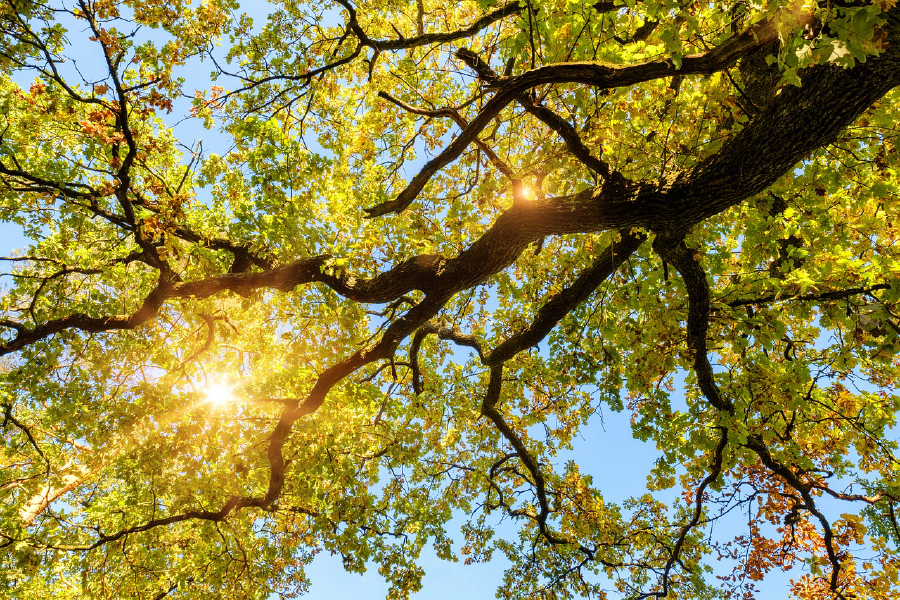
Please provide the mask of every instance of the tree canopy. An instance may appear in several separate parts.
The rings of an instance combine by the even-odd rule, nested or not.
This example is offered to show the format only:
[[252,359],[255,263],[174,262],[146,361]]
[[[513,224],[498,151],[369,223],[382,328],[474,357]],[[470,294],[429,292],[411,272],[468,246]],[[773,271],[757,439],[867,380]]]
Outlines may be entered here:
[[[350,572],[375,564],[397,598],[421,588],[423,548],[466,563],[508,558],[500,598],[748,598],[770,571],[792,569],[792,593],[799,598],[893,598],[898,594],[900,470],[896,439],[900,336],[900,251],[898,225],[900,10],[893,1],[524,0],[275,2],[247,16],[236,1],[2,0],[0,15],[0,219],[23,229],[31,245],[3,259],[1,354],[0,596],[11,598],[264,598],[306,591],[305,565],[319,552],[338,554]],[[603,413],[625,412],[633,435],[658,457],[642,488],[608,499],[618,482],[595,480],[570,452],[581,435],[598,435]],[[596,460],[627,464],[628,456],[605,455]]]

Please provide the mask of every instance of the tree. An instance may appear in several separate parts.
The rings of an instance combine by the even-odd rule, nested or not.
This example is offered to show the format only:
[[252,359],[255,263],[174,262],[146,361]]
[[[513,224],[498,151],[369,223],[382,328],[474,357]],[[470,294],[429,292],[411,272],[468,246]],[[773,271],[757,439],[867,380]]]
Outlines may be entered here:
[[[33,244],[8,258],[1,310],[3,472],[0,538],[4,598],[258,598],[305,591],[304,565],[320,550],[340,554],[351,572],[376,562],[397,597],[421,586],[420,549],[431,543],[441,558],[455,558],[450,518],[463,517],[461,554],[467,563],[509,557],[502,597],[748,598],[768,571],[796,567],[792,592],[799,598],[891,598],[897,594],[900,484],[896,451],[900,249],[897,226],[900,11],[892,2],[750,2],[499,0],[276,3],[254,21],[232,0],[145,2],[5,0],[0,8],[0,199],[4,221],[21,225]],[[646,487],[621,504],[603,499],[612,482],[594,481],[566,452],[603,409],[630,414],[633,434],[659,452]],[[733,573],[712,572],[709,565],[724,557],[735,564]],[[743,527],[719,526],[742,513]]]

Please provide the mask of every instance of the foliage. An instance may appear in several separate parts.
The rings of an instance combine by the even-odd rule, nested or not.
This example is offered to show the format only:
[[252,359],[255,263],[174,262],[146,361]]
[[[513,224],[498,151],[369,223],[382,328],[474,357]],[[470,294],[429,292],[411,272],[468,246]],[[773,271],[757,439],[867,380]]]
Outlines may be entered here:
[[[3,356],[0,596],[11,598],[244,598],[291,597],[309,586],[303,567],[320,551],[339,554],[350,572],[376,564],[397,598],[421,588],[420,552],[430,544],[443,559],[477,562],[502,554],[510,560],[500,598],[749,598],[769,571],[792,568],[796,598],[892,598],[898,593],[900,472],[895,437],[900,340],[900,248],[898,226],[900,11],[892,2],[526,0],[273,2],[263,14],[245,15],[235,0],[55,1],[3,0],[0,14],[0,218],[24,228],[32,246],[5,260],[0,339]],[[659,456],[645,486],[622,503],[603,498],[617,482],[591,480],[589,464],[570,461],[572,444],[605,410],[630,415],[633,435]],[[734,571],[711,570],[722,558]]]

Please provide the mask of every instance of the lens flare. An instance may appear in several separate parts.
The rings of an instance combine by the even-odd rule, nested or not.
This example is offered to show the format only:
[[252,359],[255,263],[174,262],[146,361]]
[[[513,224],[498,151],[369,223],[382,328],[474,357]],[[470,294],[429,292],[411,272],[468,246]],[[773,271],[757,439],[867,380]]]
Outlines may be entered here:
[[234,400],[234,397],[232,391],[234,386],[223,382],[211,382],[206,388],[204,392],[206,397],[206,401],[217,406],[222,406],[227,404]]

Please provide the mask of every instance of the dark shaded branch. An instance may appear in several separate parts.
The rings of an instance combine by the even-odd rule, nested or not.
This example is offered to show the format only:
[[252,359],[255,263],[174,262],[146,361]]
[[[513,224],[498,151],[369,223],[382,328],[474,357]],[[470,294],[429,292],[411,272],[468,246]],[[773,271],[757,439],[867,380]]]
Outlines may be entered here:
[[548,108],[533,103],[530,98],[522,94],[522,98],[519,100],[527,112],[531,114],[558,133],[565,143],[568,151],[590,169],[598,174],[606,181],[616,179],[620,186],[624,177],[620,174],[613,171],[606,162],[594,156],[584,143],[573,126],[567,121]]
[[710,305],[710,291],[706,275],[695,258],[693,251],[689,250],[682,240],[670,245],[661,238],[657,238],[653,247],[660,255],[677,269],[683,280],[688,297],[688,314],[686,330],[688,348],[692,355],[693,366],[700,389],[711,404],[718,410],[734,413],[734,407],[730,400],[723,396],[715,382],[712,368],[707,356],[707,333],[709,325]]
[[222,521],[235,509],[242,505],[240,499],[233,497],[218,511],[207,511],[201,510],[189,511],[163,518],[149,520],[141,525],[125,528],[111,534],[100,534],[93,543],[84,545],[47,545],[48,548],[70,551],[88,551],[117,540],[134,533],[138,533],[159,527],[173,524],[189,520],[200,520],[216,522]]
[[772,457],[770,450],[759,435],[751,435],[747,437],[746,447],[754,451],[767,468],[782,479],[792,488],[799,493],[803,500],[803,505],[799,507],[808,511],[817,518],[823,529],[823,539],[827,556],[832,568],[830,583],[831,590],[840,598],[845,598],[838,589],[838,581],[841,565],[833,544],[834,537],[830,524],[823,514],[816,507],[815,500],[810,492],[811,486],[803,482],[795,473]]
[[627,7],[624,5],[617,5],[614,0],[600,0],[593,5],[594,9],[601,14],[607,14],[605,13],[615,12],[622,9]]
[[282,81],[301,82],[301,88],[307,85],[317,77],[353,61],[360,55],[363,47],[361,43],[348,55],[333,62],[297,75],[284,75],[280,74],[263,77],[259,79],[253,79],[231,73],[216,64],[218,71],[225,75],[241,79],[245,85],[207,102],[208,106],[218,107],[233,96],[249,91],[262,85],[276,81]]
[[[389,101],[410,113],[436,118],[442,117],[449,118],[455,122],[461,129],[465,130],[469,124],[459,113],[455,108],[450,107],[432,110],[421,109],[412,106],[395,98],[383,91],[379,91],[378,96]],[[477,136],[473,143],[481,150],[482,150],[496,168],[507,177],[511,178],[515,175],[508,165],[498,157],[494,151]]]
[[92,333],[123,329],[133,329],[155,316],[161,306],[166,300],[176,298],[206,298],[225,291],[240,293],[266,288],[288,291],[301,284],[316,282],[324,283],[349,299],[361,302],[388,302],[414,289],[421,289],[431,283],[443,259],[433,255],[424,255],[405,261],[393,269],[369,279],[361,279],[330,267],[331,257],[323,256],[300,260],[288,265],[257,273],[229,273],[198,281],[173,283],[161,280],[156,287],[144,300],[140,308],[130,315],[95,317],[81,313],[72,314],[40,324],[32,329],[11,322],[6,325],[17,329],[16,337],[0,346],[0,355],[7,354],[66,329],[76,329]]
[[17,191],[30,191],[57,194],[66,198],[77,200],[90,200],[99,196],[99,192],[87,185],[75,182],[66,184],[51,181],[39,176],[20,169],[11,168],[4,165],[0,161],[0,174],[11,177],[15,177],[28,183],[32,186],[27,189],[17,189]]
[[420,328],[414,335],[410,345],[409,356],[409,362],[412,375],[412,384],[415,395],[420,395],[423,390],[421,379],[421,374],[419,366],[418,356],[419,350],[424,339],[429,332],[424,328]]
[[0,356],[14,352],[28,345],[67,329],[76,329],[90,333],[126,329],[132,329],[146,322],[156,315],[161,305],[170,296],[171,284],[161,280],[156,287],[144,300],[139,308],[133,314],[98,317],[94,317],[80,313],[72,314],[40,324],[32,329],[19,329],[15,338],[6,343],[0,344]]
[[492,366],[505,362],[520,352],[539,343],[552,329],[558,322],[584,301],[605,281],[633,254],[644,240],[645,236],[639,233],[621,232],[621,241],[609,245],[595,260],[591,266],[580,274],[572,284],[541,307],[531,324],[526,328],[515,333],[489,352],[484,359],[485,365]]
[[418,353],[422,342],[427,335],[435,334],[441,339],[451,341],[457,344],[475,349],[482,361],[484,357],[480,343],[476,337],[472,335],[464,334],[455,327],[441,327],[434,323],[426,323],[422,328],[418,329],[413,337],[410,348],[410,368],[412,372],[414,393],[418,395],[422,392],[421,375],[418,360]]
[[[458,291],[480,284],[490,276],[510,265],[529,244],[547,235],[584,232],[596,229],[596,220],[592,219],[592,212],[602,220],[604,216],[590,210],[597,207],[588,192],[571,196],[538,200],[515,206],[498,216],[493,226],[469,248],[453,259],[435,255],[421,255],[406,260],[389,270],[368,279],[360,278],[337,266],[333,258],[326,255],[303,259],[262,272],[228,273],[197,281],[181,282],[160,281],[134,314],[97,317],[79,313],[52,320],[28,330],[21,326],[15,338],[0,345],[0,355],[6,354],[66,329],[96,332],[133,328],[149,321],[166,300],[176,298],[205,298],[227,291],[244,294],[252,290],[268,288],[287,292],[299,285],[314,283],[325,284],[339,294],[355,302],[378,303],[391,302],[414,290],[423,291],[433,299],[444,298],[441,304]],[[428,316],[404,333],[404,338],[436,314],[421,312]]]
[[215,336],[215,318],[207,314],[204,313],[199,315],[204,321],[207,327],[207,335],[203,344],[199,347],[189,356],[183,360],[179,366],[180,369],[208,350],[212,344]]
[[720,426],[721,435],[714,452],[710,471],[698,487],[695,493],[695,499],[694,512],[691,520],[682,527],[666,564],[662,577],[662,591],[641,594],[638,598],[658,597],[662,598],[668,595],[670,573],[676,562],[678,562],[687,536],[691,530],[699,524],[702,516],[704,494],[707,487],[718,479],[722,471],[724,452],[728,443],[728,430]]
[[161,600],[170,594],[178,588],[178,582],[171,584],[170,589],[162,591],[154,597],[154,600]]
[[523,6],[516,0],[507,3],[481,17],[467,27],[453,32],[437,33],[426,33],[412,37],[393,40],[376,40],[369,37],[363,30],[358,23],[356,10],[348,0],[335,0],[348,11],[349,20],[348,27],[360,41],[362,45],[381,51],[408,49],[431,44],[449,43],[461,39],[467,38],[473,35],[508,16],[517,14],[523,10]]
[[894,501],[892,498],[888,503],[888,508],[889,512],[888,516],[891,523],[892,527],[895,537],[896,542],[900,544],[900,525],[899,527],[894,506]]
[[[709,75],[732,65],[742,56],[777,38],[777,31],[773,21],[767,20],[756,24],[743,33],[730,38],[714,49],[704,53],[684,57],[679,69],[667,58],[626,66],[589,62],[560,63],[537,68],[517,76],[498,78],[495,84],[496,92],[466,130],[436,157],[429,161],[402,192],[394,199],[365,210],[372,217],[404,210],[419,194],[430,179],[438,170],[456,160],[490,122],[522,92],[541,85],[565,83],[577,83],[606,89],[631,86],[639,83],[676,75]],[[809,15],[801,21],[812,19]]]
[[796,300],[805,301],[832,300],[839,300],[859,295],[871,295],[873,292],[887,290],[891,289],[891,284],[878,284],[868,287],[856,287],[839,290],[793,296],[777,296],[773,294],[757,298],[736,300],[726,303],[731,307],[737,307],[751,305],[761,305],[776,301],[784,302]]
[[420,255],[402,262],[393,268],[369,279],[359,278],[336,266],[332,257],[324,255],[296,261],[293,263],[261,272],[229,273],[194,282],[176,283],[172,289],[172,296],[205,298],[223,291],[245,292],[266,287],[288,292],[299,285],[316,282],[324,283],[341,295],[358,302],[377,303],[389,302],[413,290],[428,290],[434,285],[435,277],[446,259],[437,255]]
[[178,226],[172,231],[173,235],[190,242],[201,243],[208,248],[227,251],[233,255],[234,259],[231,269],[232,274],[244,272],[252,265],[264,270],[270,270],[277,266],[275,261],[252,250],[247,243],[239,243],[225,238],[213,237],[207,238],[184,227]]
[[547,499],[546,484],[539,465],[524,443],[520,436],[508,425],[497,407],[502,389],[503,364],[491,365],[489,383],[481,408],[481,413],[488,418],[512,446],[519,458],[528,470],[532,478],[540,509],[536,519],[540,532],[552,544],[565,544],[570,542],[560,537],[550,529],[547,523],[547,519],[551,511]]
[[[593,171],[601,175],[605,180],[609,180],[613,173],[610,168],[605,162],[594,156],[584,144],[574,127],[567,121],[549,109],[535,103],[529,95],[521,93],[516,96],[516,100],[523,108],[559,134],[566,144],[568,150],[579,160]],[[479,75],[482,80],[489,82],[495,82],[499,77],[477,54],[466,48],[460,48],[455,55],[462,60]],[[476,137],[476,144],[480,141]]]
[[624,45],[646,40],[653,32],[659,24],[658,21],[647,19],[629,38],[622,38],[618,36],[613,36],[614,39],[621,44]]
[[2,407],[4,411],[4,420],[2,426],[4,429],[9,421],[24,433],[32,446],[38,454],[45,462],[48,470],[50,465],[49,461],[37,443],[29,428],[14,417],[12,411],[12,402],[5,402],[0,407]]

